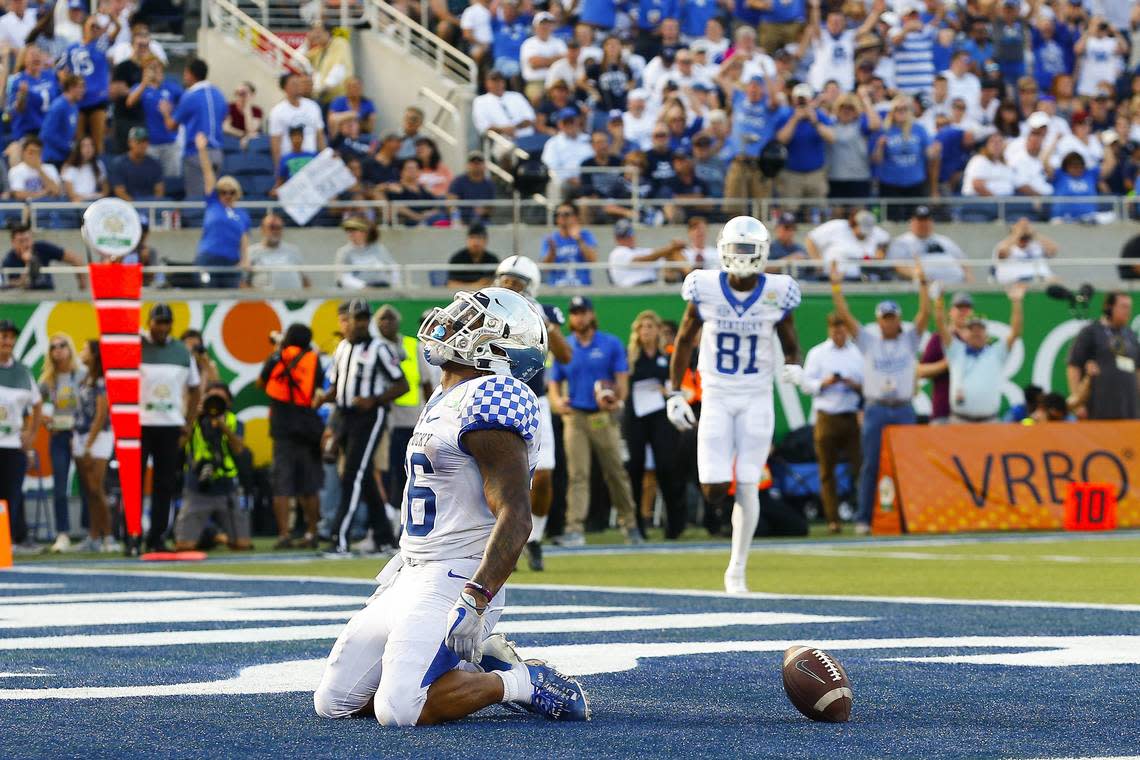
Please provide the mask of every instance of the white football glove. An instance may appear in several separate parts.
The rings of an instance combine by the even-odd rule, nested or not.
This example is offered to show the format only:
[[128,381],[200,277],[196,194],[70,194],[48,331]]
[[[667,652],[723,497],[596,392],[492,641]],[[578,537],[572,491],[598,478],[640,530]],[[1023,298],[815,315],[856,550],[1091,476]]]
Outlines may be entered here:
[[445,645],[461,659],[477,664],[482,658],[483,623],[481,611],[477,608],[475,599],[469,592],[463,591],[449,614]]
[[666,407],[667,417],[672,424],[681,432],[692,430],[696,423],[695,415],[686,399],[680,394],[674,394],[667,399]]
[[781,375],[782,382],[788,383],[794,386],[799,387],[804,375],[803,366],[791,364],[786,364],[782,366]]

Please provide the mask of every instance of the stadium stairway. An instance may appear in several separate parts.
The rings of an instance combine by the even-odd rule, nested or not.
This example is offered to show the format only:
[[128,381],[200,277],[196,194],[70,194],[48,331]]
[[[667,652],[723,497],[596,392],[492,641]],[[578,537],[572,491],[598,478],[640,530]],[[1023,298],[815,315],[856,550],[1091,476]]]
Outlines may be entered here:
[[313,21],[321,18],[331,28],[350,37],[356,74],[362,79],[366,95],[377,104],[376,135],[399,130],[405,108],[416,105],[425,112],[424,132],[435,139],[448,166],[463,167],[467,150],[476,144],[470,117],[471,103],[477,92],[477,66],[471,58],[383,0],[204,0],[206,10],[199,38],[200,49],[211,63],[211,78],[228,93],[239,80],[251,80],[258,89],[258,101],[267,111],[279,97],[278,76],[285,68],[306,69],[309,63],[293,49],[303,41],[304,32]]

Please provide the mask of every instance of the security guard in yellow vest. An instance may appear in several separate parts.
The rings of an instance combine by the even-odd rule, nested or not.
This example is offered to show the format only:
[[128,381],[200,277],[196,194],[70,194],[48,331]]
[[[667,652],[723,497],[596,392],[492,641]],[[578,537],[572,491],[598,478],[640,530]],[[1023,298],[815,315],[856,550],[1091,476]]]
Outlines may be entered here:
[[416,338],[400,334],[401,314],[395,307],[385,304],[378,309],[377,323],[381,337],[392,345],[400,360],[400,366],[409,384],[409,391],[396,399],[391,409],[385,487],[390,503],[397,505],[402,501],[405,483],[404,460],[411,435],[423,407],[438,382],[438,369],[428,364],[423,356]]
[[249,516],[236,508],[234,496],[237,488],[238,469],[235,458],[245,449],[240,432],[240,424],[230,408],[231,400],[228,389],[223,383],[213,383],[206,390],[186,448],[187,464],[183,502],[174,527],[176,550],[185,551],[197,548],[209,519],[213,518],[219,529],[216,540],[219,544],[225,543],[234,549],[251,549]]

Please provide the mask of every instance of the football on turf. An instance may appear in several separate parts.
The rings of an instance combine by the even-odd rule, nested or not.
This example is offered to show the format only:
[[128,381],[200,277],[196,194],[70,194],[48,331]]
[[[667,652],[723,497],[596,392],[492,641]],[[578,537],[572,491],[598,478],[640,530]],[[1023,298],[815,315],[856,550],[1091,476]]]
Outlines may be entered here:
[[852,694],[851,685],[844,668],[834,657],[819,649],[801,645],[786,649],[783,660],[783,685],[789,700],[804,715],[813,720],[827,722],[845,722],[849,720],[852,706]]

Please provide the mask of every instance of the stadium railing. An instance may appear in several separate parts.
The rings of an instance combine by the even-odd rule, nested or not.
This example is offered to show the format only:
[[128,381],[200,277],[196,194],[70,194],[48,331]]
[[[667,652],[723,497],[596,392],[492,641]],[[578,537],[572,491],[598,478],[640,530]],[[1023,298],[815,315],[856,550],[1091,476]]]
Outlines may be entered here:
[[[269,29],[268,25],[258,22],[230,0],[210,0],[201,4],[201,26],[219,29],[235,39],[241,39],[248,43],[251,49],[281,71],[288,69],[307,72],[311,71],[311,65],[305,57]],[[263,3],[254,2],[264,10],[268,7]]]
[[[453,290],[446,287],[447,273],[463,271],[487,272],[487,265],[453,265],[437,262],[371,266],[327,264],[306,264],[299,266],[255,266],[243,270],[246,274],[301,273],[318,282],[312,287],[294,291],[262,288],[219,289],[210,287],[211,273],[233,273],[237,267],[208,267],[192,265],[160,265],[143,267],[149,285],[143,291],[152,294],[175,292],[201,298],[251,300],[280,299],[343,298],[346,292],[409,297],[437,298]],[[680,281],[667,282],[663,271],[670,266],[651,263],[626,265],[622,269],[660,269],[656,282],[632,286],[614,285],[609,276],[609,261],[538,265],[543,274],[573,270],[590,272],[592,284],[587,286],[543,286],[545,296],[650,294],[678,294]],[[1120,287],[1119,277],[1095,274],[1115,270],[1118,265],[1135,266],[1135,259],[1072,256],[1047,259],[1056,281],[1074,284],[1087,281],[1099,288]],[[844,281],[844,289],[853,293],[888,293],[914,291],[914,282],[894,276],[894,267],[910,263],[903,260],[867,260],[847,262],[857,264],[865,273],[863,279]],[[830,294],[825,262],[817,260],[783,260],[769,261],[768,270],[789,274],[799,279],[803,292],[811,294]],[[348,291],[335,285],[336,276],[344,272],[363,273],[386,273],[402,284],[392,287],[373,287],[358,291]],[[999,292],[1008,287],[991,276],[946,287],[976,292]],[[4,301],[27,302],[42,300],[49,291],[9,288],[2,291]],[[82,275],[87,271],[83,267],[49,266],[38,271],[53,275]],[[994,262],[992,258],[970,258],[958,262],[976,270],[988,270]],[[67,298],[84,296],[82,292],[57,282],[57,295]],[[174,277],[197,284],[193,287],[170,287],[169,282]],[[1,269],[4,279],[21,274],[24,269]],[[1038,279],[1029,284],[1043,290],[1050,280]]]
[[[574,200],[579,207],[600,208],[610,205],[629,209],[640,220],[647,210],[675,207],[716,220],[743,212],[763,220],[771,220],[780,210],[797,209],[802,223],[822,223],[852,206],[871,210],[881,222],[893,217],[905,221],[905,211],[922,204],[931,208],[937,221],[973,223],[1010,223],[1025,215],[1036,221],[1048,221],[1051,208],[1094,204],[1106,220],[1140,219],[1140,198],[1115,196],[1073,197],[1051,197],[1033,202],[1018,198],[925,197],[906,198],[766,199],[732,198],[664,199],[643,198],[635,194],[629,201],[585,197]],[[381,226],[398,226],[395,210],[402,207],[492,208],[489,224],[553,226],[558,199],[543,197],[526,199],[516,196],[476,202],[441,199],[432,201],[333,200],[320,208],[321,213],[307,226],[335,226],[340,223],[334,212],[352,209],[372,216]],[[66,229],[78,227],[82,212],[89,204],[60,201],[0,202],[0,220],[18,217],[35,228]],[[179,211],[182,227],[200,227],[204,201],[148,200],[133,204],[147,216],[153,230],[167,228],[165,212]],[[282,203],[274,200],[242,200],[236,205],[249,211],[255,221],[268,210],[282,211]]]

